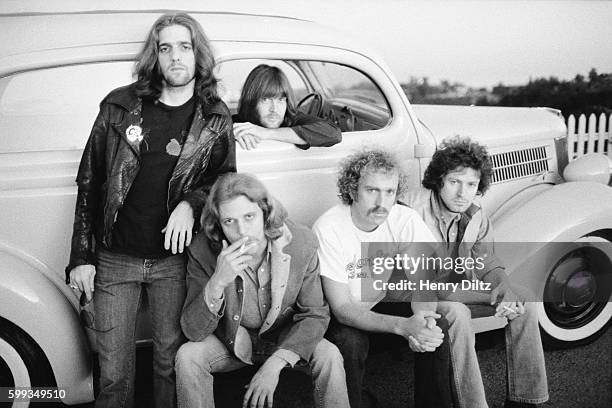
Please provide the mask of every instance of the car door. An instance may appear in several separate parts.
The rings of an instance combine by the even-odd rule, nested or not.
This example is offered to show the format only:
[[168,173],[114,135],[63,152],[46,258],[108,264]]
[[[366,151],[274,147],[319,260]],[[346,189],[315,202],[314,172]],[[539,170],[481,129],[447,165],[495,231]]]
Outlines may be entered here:
[[[327,209],[337,203],[336,180],[335,176],[338,164],[348,154],[365,146],[378,146],[395,151],[403,161],[412,184],[418,185],[420,178],[419,163],[414,156],[414,146],[417,142],[415,127],[406,106],[405,96],[399,94],[393,80],[373,60],[349,51],[309,45],[296,45],[256,43],[249,47],[234,43],[220,50],[219,64],[217,72],[221,85],[223,98],[234,114],[237,109],[241,87],[251,69],[262,63],[277,66],[287,75],[296,95],[296,103],[306,98],[300,109],[312,114],[316,114],[341,127],[343,142],[331,147],[312,147],[307,150],[300,149],[291,144],[269,141],[261,142],[256,149],[246,151],[237,146],[237,171],[253,173],[260,177],[278,199],[287,207],[291,218],[309,226]],[[312,108],[313,103],[321,105]]]

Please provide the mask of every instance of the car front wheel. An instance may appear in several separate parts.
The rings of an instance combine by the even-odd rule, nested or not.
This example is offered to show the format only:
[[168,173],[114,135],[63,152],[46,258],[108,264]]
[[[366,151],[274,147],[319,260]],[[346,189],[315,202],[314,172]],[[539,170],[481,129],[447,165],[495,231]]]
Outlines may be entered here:
[[586,236],[577,240],[574,246],[557,261],[548,276],[544,289],[544,302],[538,302],[538,314],[544,344],[549,348],[568,348],[590,343],[603,334],[612,320],[612,242],[600,236]]

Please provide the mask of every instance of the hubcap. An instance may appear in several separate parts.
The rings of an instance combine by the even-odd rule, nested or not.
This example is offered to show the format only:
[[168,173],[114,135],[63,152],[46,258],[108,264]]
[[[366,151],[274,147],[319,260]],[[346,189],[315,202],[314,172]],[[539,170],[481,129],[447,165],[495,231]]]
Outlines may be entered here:
[[581,270],[572,275],[566,285],[563,298],[563,302],[573,307],[582,307],[594,300],[594,298],[597,288],[597,284],[596,279],[590,271],[586,270]]
[[571,251],[560,260],[549,277],[545,289],[544,307],[552,323],[561,328],[570,329],[575,329],[586,325],[599,315],[607,303],[602,299],[609,299],[612,292],[609,272],[612,266],[607,255],[597,247],[582,247]]

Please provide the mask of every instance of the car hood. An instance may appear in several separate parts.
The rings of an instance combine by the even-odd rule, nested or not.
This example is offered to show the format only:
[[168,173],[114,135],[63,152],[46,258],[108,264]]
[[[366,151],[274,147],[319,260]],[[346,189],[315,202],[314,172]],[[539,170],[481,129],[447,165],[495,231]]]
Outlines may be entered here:
[[510,145],[519,145],[523,142],[533,142],[541,138],[550,143],[552,139],[566,134],[566,126],[559,110],[548,108],[530,108],[467,106],[430,105],[411,105],[422,124],[431,131],[437,145],[442,139],[457,135],[468,136],[480,141],[490,147],[498,147]]

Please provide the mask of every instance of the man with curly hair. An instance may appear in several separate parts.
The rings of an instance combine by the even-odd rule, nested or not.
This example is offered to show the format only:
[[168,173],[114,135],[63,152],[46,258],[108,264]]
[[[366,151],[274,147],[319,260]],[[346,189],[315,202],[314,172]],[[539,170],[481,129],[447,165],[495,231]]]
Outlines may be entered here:
[[533,407],[548,400],[547,378],[535,304],[524,300],[534,298],[526,289],[511,285],[501,263],[494,253],[492,223],[478,200],[488,189],[492,172],[490,157],[485,147],[464,137],[459,136],[444,141],[433,156],[422,181],[424,189],[409,192],[402,200],[421,215],[433,234],[451,256],[484,260],[483,267],[471,269],[463,276],[451,272],[447,278],[452,280],[475,279],[490,284],[491,292],[459,291],[448,293],[446,299],[458,302],[439,302],[437,311],[443,314],[450,324],[449,333],[452,346],[451,353],[459,408],[476,408],[487,407],[482,381],[474,346],[474,334],[469,323],[471,316],[470,307],[482,313],[483,304],[489,305],[489,314],[505,318],[510,322],[506,325],[507,371],[507,394],[506,407]]
[[284,367],[303,366],[310,368],[314,383],[314,401],[316,407],[345,408],[349,406],[342,358],[336,346],[323,337],[329,323],[329,308],[323,296],[319,274],[316,238],[311,231],[288,220],[286,211],[280,203],[270,195],[262,183],[252,175],[231,173],[220,177],[212,188],[203,216],[204,232],[198,235],[188,249],[187,297],[181,319],[182,329],[190,341],[180,348],[176,360],[178,407],[214,407],[212,373],[232,371],[250,364],[262,364],[248,385],[244,398],[243,406],[272,408],[274,392],[277,386],[280,372]]
[[388,294],[381,290],[373,299],[364,295],[368,279],[368,253],[362,253],[362,243],[387,243],[391,247],[398,243],[435,242],[433,236],[415,211],[407,207],[396,204],[396,198],[405,188],[405,177],[397,159],[391,153],[377,149],[360,151],[344,160],[341,166],[338,180],[339,194],[342,202],[325,212],[315,223],[313,229],[319,240],[319,254],[323,289],[332,310],[332,320],[326,337],[339,347],[344,359],[348,390],[352,408],[362,407],[362,386],[371,333],[393,334],[404,339],[417,354],[415,360],[415,401],[417,407],[447,407],[451,405],[448,344],[443,332],[447,323],[435,312],[436,304],[434,298],[427,302],[412,297],[412,303],[406,304],[410,293],[402,293],[404,302],[386,302]]

